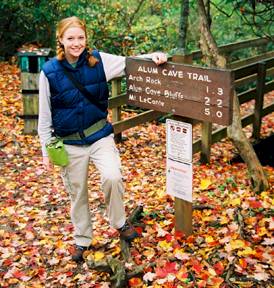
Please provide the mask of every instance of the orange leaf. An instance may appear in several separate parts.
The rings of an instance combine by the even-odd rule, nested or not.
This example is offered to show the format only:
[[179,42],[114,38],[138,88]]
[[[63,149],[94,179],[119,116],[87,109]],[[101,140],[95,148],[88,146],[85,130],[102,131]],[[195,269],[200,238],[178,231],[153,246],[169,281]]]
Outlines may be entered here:
[[13,276],[18,279],[19,279],[25,275],[22,271],[18,270],[17,270],[13,272]]
[[200,273],[202,271],[203,267],[197,260],[196,264],[195,262],[192,267],[193,269],[196,273]]
[[136,277],[133,277],[135,278],[131,278],[128,282],[128,285],[131,287],[142,287],[143,283],[141,279]]
[[218,288],[222,286],[220,286],[223,282],[225,280],[220,277],[212,277],[208,282],[210,283],[207,283],[211,285],[210,287],[214,288]]
[[181,266],[183,267],[178,271],[176,275],[177,279],[178,279],[182,282],[186,282],[187,278],[188,278],[188,274],[187,269],[185,266]]
[[253,200],[249,200],[249,203],[250,207],[255,209],[258,208],[262,208],[262,203],[259,201]]
[[239,265],[244,269],[248,268],[247,267],[247,263],[246,259],[242,258],[240,258],[239,261]]

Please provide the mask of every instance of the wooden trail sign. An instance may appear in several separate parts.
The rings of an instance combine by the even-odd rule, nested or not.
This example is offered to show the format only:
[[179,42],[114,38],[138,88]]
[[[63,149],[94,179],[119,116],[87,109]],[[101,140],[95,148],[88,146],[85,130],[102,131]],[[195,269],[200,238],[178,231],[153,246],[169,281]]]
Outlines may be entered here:
[[198,120],[211,122],[223,125],[230,125],[232,121],[233,76],[231,70],[198,67],[190,65],[168,62],[159,66],[152,61],[138,58],[127,58],[126,63],[126,71],[127,87],[128,103],[140,107],[187,117]]

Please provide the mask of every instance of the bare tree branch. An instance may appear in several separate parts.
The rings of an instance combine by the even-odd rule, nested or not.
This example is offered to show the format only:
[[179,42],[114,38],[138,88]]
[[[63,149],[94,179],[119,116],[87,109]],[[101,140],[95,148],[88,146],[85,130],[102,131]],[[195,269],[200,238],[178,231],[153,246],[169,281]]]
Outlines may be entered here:
[[132,24],[134,20],[134,19],[138,13],[140,9],[145,1],[146,0],[141,0],[138,4],[138,5],[136,9],[132,14],[128,22],[128,26],[129,28]]

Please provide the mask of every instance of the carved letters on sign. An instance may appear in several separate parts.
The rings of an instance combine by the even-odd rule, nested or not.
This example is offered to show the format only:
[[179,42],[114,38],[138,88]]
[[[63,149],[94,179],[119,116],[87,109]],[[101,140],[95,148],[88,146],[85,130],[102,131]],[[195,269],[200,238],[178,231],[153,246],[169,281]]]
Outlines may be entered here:
[[199,120],[212,122],[223,125],[230,125],[232,120],[232,108],[233,76],[231,70],[197,67],[185,64],[180,64],[169,62],[159,66],[150,60],[146,60],[138,58],[127,58],[126,63],[127,92],[129,104],[144,108],[151,109],[158,111],[166,112]]

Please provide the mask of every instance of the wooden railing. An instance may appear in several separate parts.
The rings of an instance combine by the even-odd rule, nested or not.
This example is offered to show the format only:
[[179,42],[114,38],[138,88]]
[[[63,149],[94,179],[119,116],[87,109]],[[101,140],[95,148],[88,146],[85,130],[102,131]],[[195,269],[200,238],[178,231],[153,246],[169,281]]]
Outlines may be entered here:
[[[274,111],[274,102],[263,107],[264,94],[270,91],[274,90],[274,80],[266,81],[266,77],[272,77],[274,74],[274,51],[272,51],[239,61],[232,62],[228,66],[234,73],[234,84],[235,88],[246,86],[248,84],[256,82],[256,87],[237,94],[240,104],[247,102],[255,98],[254,112],[242,118],[242,127],[253,124],[253,138],[260,139],[260,130],[262,118],[266,115]],[[112,121],[117,140],[121,139],[121,133],[125,130],[146,122],[154,120],[164,115],[164,113],[151,110],[146,111],[127,119],[121,120],[121,106],[126,104],[127,98],[125,93],[121,95],[121,78],[112,80],[112,96],[109,100],[109,107],[112,111]],[[201,139],[196,140],[193,144],[193,153],[201,152],[205,155],[204,159],[209,160],[210,156],[210,148],[211,144],[216,143],[227,136],[227,127],[222,127],[212,131],[212,125],[206,125],[209,123],[202,123]],[[233,51],[249,47],[253,47],[266,44],[269,40],[264,38],[262,39],[256,39],[235,43],[220,47],[221,52],[226,53],[230,53]],[[200,123],[197,120],[184,117],[179,117],[181,120],[195,124]],[[201,54],[198,50],[192,53],[193,59],[199,58]]]

